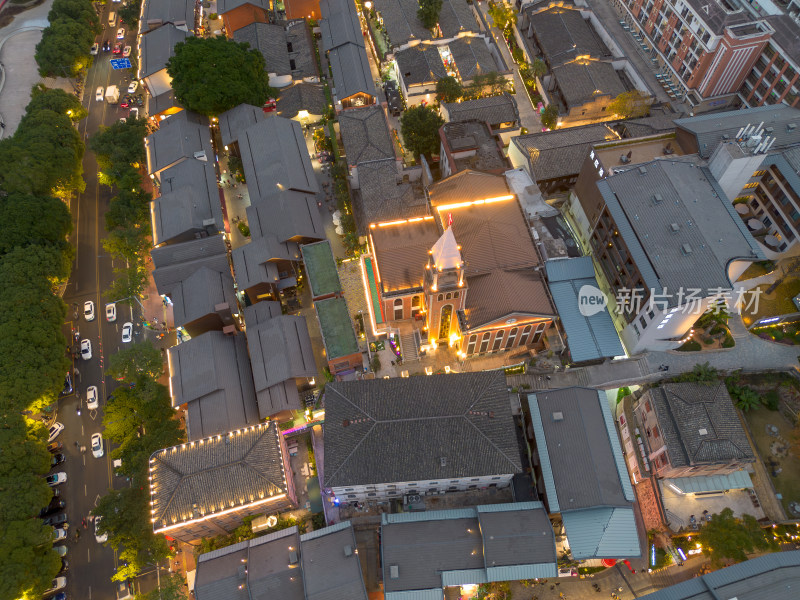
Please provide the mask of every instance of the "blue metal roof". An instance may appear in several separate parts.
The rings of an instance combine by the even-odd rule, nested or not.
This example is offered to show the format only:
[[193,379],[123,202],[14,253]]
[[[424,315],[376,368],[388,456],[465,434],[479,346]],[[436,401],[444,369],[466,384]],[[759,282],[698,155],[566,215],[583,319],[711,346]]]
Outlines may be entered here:
[[384,596],[384,600],[442,600],[443,596],[443,590],[440,588],[433,588],[435,589],[416,590],[393,592],[385,592]]
[[739,470],[727,475],[698,476],[678,478],[665,479],[663,484],[673,486],[679,490],[682,494],[709,492],[730,490],[752,488],[753,484],[749,475],[745,470]]
[[536,398],[536,394],[529,394],[527,399],[534,431],[534,435],[541,465],[545,491],[549,504],[550,513],[560,512],[560,508],[557,497],[551,464],[538,403]]
[[581,258],[550,260],[545,263],[549,282],[549,287],[567,336],[567,341],[573,361],[579,362],[626,355],[613,322],[606,308],[589,317],[582,315],[579,309],[579,296],[581,288],[587,285],[599,289],[594,273],[594,269],[591,257],[586,256]]
[[530,501],[528,502],[519,502],[485,505],[481,505],[474,508],[478,513],[483,513],[504,512],[530,510],[543,509],[544,505],[541,501]]
[[637,499],[632,487],[629,473],[627,469],[613,417],[612,417],[609,406],[606,400],[604,391],[598,389],[597,394],[610,443],[617,471],[622,487],[625,498],[632,503]]
[[349,520],[345,520],[330,526],[307,533],[300,536],[300,541],[308,541],[330,534],[350,528],[351,524]]
[[632,507],[598,507],[586,509],[562,512],[562,518],[571,553],[574,559],[580,560],[594,558],[627,558],[641,556],[641,548]]
[[515,581],[527,579],[535,579],[553,577],[558,577],[558,568],[557,563],[542,563],[540,564],[521,565],[497,567],[490,567],[486,569],[487,578],[489,582],[506,581]]

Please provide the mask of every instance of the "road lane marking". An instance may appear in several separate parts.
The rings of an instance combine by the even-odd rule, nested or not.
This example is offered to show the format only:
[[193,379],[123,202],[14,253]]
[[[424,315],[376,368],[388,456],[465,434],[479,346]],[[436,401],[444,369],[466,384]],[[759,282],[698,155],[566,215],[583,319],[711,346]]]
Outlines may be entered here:
[[85,496],[88,496],[88,493],[86,484],[84,484],[84,488]]
[[90,563],[91,561],[90,548],[87,548],[87,563]]
[[95,499],[94,504],[95,507],[97,507],[99,500],[100,502],[101,496],[98,494]]

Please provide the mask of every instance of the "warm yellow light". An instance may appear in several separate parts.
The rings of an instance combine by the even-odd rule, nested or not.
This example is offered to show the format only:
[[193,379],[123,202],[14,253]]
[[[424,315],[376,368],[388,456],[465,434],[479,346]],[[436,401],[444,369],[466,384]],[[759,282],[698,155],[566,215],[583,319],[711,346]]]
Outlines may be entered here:
[[514,195],[506,195],[504,196],[490,198],[482,200],[464,202],[438,206],[436,207],[439,212],[465,207],[474,206],[514,199]]

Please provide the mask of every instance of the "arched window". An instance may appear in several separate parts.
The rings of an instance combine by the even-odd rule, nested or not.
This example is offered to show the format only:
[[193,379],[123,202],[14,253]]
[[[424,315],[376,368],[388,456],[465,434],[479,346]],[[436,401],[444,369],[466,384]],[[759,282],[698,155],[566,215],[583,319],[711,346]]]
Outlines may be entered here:
[[452,313],[453,309],[452,305],[448,304],[443,307],[441,311],[440,325],[439,330],[439,334],[438,339],[445,339],[449,338],[450,332],[450,328],[452,317]]
[[452,299],[452,295],[451,293],[447,293],[445,296],[445,300],[448,300]]
[[394,300],[394,320],[402,320],[404,317],[404,312],[403,301],[400,297]]
[[545,329],[546,329],[547,323],[540,323],[537,327],[533,335],[531,342],[536,344],[540,340]]
[[443,301],[443,294],[439,294],[437,298],[438,301]]
[[491,334],[490,332],[485,332],[482,337],[479,353],[483,353],[487,352],[489,345]]
[[520,336],[519,346],[523,346],[526,344],[531,331],[532,327],[531,325],[527,325],[523,330],[521,337]]
[[518,332],[518,328],[514,327],[510,332],[506,341],[505,348],[506,349],[508,349],[512,347],[516,338]]
[[417,295],[412,297],[411,306],[411,317],[413,318],[421,312],[421,296]]
[[459,298],[460,294],[460,292],[459,291],[455,291],[454,293],[453,291],[453,298],[455,299]]
[[474,354],[477,341],[477,335],[474,334],[470,336],[466,353],[469,355]]
[[494,341],[492,347],[492,352],[495,352],[499,350],[501,346],[504,334],[504,330],[500,330],[495,333]]

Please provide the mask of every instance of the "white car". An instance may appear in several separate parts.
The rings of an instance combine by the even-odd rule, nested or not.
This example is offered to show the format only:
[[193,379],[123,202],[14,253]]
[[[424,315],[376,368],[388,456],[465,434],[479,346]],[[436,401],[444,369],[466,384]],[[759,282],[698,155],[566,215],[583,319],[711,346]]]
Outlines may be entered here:
[[127,322],[123,325],[122,334],[122,342],[127,343],[131,342],[132,338],[132,327],[133,327],[131,322]]
[[60,576],[62,577],[57,577],[52,581],[51,588],[45,591],[45,594],[47,594],[58,591],[66,587],[67,582],[66,577]]
[[93,321],[95,318],[95,307],[93,301],[86,301],[84,304],[84,314],[86,321]]
[[96,101],[101,102],[104,100],[104,87],[100,86],[96,89],[96,92],[95,97]]
[[63,430],[64,426],[62,423],[56,422],[49,428],[49,432],[48,443],[53,441]]
[[57,528],[58,529],[54,529],[53,539],[53,543],[57,543],[58,542],[66,539],[67,535],[65,530]]
[[81,352],[81,357],[85,360],[90,360],[92,357],[92,348],[90,340],[86,339],[82,339],[80,344]]
[[90,410],[96,410],[99,404],[98,401],[98,390],[96,386],[89,386],[86,393],[87,407]]
[[99,51],[99,43],[95,42],[92,46],[90,50],[90,54],[93,55],[97,55]]
[[132,47],[130,45],[123,47],[123,57],[126,58],[130,57],[132,51]]
[[128,93],[131,94],[135,93],[138,88],[139,82],[135,80],[129,84],[128,89]]
[[91,446],[93,455],[95,458],[99,458],[103,457],[104,453],[103,446],[103,441],[102,437],[100,433],[96,433],[91,435]]
[[125,35],[125,29],[123,28],[118,28],[116,36],[118,40],[120,40],[124,39]]
[[114,322],[116,319],[116,307],[115,303],[106,304],[105,310],[106,312],[106,317],[108,322]]
[[60,472],[46,476],[46,482],[49,486],[53,487],[65,483],[67,480],[67,476],[65,472]]
[[96,541],[99,543],[105,543],[108,539],[108,533],[106,532],[100,534],[99,529],[99,525],[102,520],[102,516],[96,516],[94,520]]

